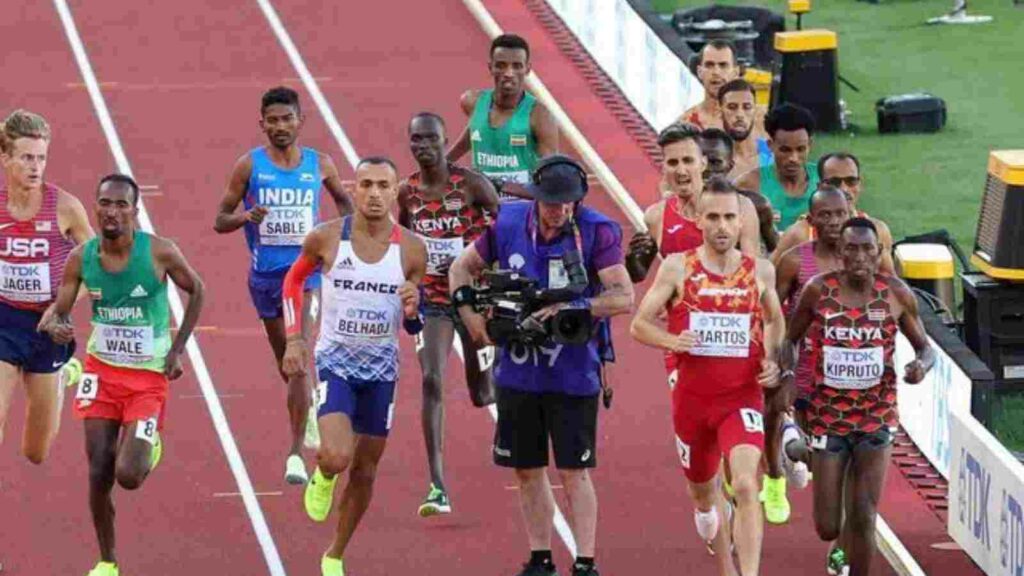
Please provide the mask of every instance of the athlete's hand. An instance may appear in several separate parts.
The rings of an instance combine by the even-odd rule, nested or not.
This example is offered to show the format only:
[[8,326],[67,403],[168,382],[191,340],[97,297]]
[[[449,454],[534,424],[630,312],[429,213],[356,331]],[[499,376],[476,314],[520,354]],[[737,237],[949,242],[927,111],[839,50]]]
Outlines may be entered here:
[[247,211],[245,215],[247,221],[257,225],[261,223],[269,211],[267,208],[261,205],[257,205]]
[[56,303],[51,303],[42,314],[36,328],[37,332],[47,332],[54,319],[54,312]]
[[692,348],[698,344],[699,340],[697,332],[685,330],[668,342],[667,348],[670,352],[681,353],[689,352]]
[[761,370],[758,376],[758,384],[764,388],[777,388],[780,383],[779,379],[780,371],[778,364],[774,361],[766,359],[762,359],[761,364]]
[[287,377],[301,376],[306,374],[307,356],[305,342],[302,338],[288,339],[285,353],[282,360],[282,370]]
[[164,373],[168,380],[172,381],[181,377],[183,373],[183,370],[180,358],[180,354],[172,348],[168,353],[165,360],[165,364]]
[[52,341],[60,345],[66,345],[74,340],[74,328],[72,323],[65,321],[61,321],[52,315],[47,324],[43,325],[41,320],[40,324],[43,332],[48,333]]
[[420,292],[418,286],[406,280],[398,289],[397,292],[401,300],[405,318],[415,318],[419,312]]
[[904,381],[909,384],[917,384],[921,382],[925,375],[925,370],[921,360],[915,359],[907,364],[905,367]]
[[652,255],[657,252],[657,246],[649,232],[645,231],[639,231],[630,240],[628,248],[628,252],[634,252],[651,254]]

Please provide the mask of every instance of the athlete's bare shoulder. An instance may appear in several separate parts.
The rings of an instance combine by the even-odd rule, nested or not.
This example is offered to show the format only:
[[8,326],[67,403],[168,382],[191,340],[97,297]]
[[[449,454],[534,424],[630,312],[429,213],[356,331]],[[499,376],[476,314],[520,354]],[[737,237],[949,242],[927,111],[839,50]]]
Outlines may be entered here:
[[776,272],[775,267],[770,260],[758,256],[755,260],[755,271],[758,278],[765,286],[774,287],[775,285],[775,276]]
[[403,249],[404,250],[408,248],[414,249],[421,248],[425,251],[425,243],[420,236],[408,228],[399,224],[395,224],[400,228],[401,234],[400,242]]
[[184,256],[175,242],[167,237],[159,236],[155,234],[150,234],[150,240],[151,252],[154,262],[165,268],[173,264],[184,260]]
[[479,97],[480,91],[475,89],[468,89],[460,96],[460,105],[465,115],[469,116],[471,115]]
[[65,212],[69,214],[85,214],[85,209],[83,203],[74,195],[57,186],[54,186],[57,194],[57,208],[58,212]]
[[649,228],[660,220],[664,212],[667,201],[665,198],[648,207],[645,211],[644,216],[644,220],[647,224]]

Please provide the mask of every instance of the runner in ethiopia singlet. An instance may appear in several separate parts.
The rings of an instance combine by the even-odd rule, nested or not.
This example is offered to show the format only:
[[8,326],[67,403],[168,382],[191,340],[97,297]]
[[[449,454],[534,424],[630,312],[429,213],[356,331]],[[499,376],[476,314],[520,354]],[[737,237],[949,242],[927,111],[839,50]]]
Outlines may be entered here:
[[815,311],[810,334],[817,352],[815,370],[815,385],[811,395],[807,416],[811,434],[816,437],[831,435],[844,436],[853,433],[870,433],[896,425],[898,418],[896,403],[896,377],[893,367],[895,338],[898,328],[889,304],[890,277],[876,274],[873,289],[873,296],[864,307],[847,308],[839,301],[840,285],[838,272],[824,276],[822,294]]
[[674,335],[690,329],[698,334],[698,344],[688,352],[675,355],[679,373],[678,384],[673,391],[673,420],[681,452],[685,452],[684,465],[687,477],[693,482],[702,483],[711,479],[717,471],[720,458],[736,445],[750,444],[763,449],[763,391],[757,380],[763,356],[763,321],[760,295],[757,283],[755,259],[744,255],[738,270],[726,278],[708,271],[701,262],[698,249],[684,252],[684,285],[681,301],[669,308],[668,332]]
[[[493,179],[511,181],[521,184],[529,183],[531,174],[537,162],[537,142],[530,123],[531,114],[537,100],[525,90],[512,116],[501,126],[491,126],[490,118],[494,89],[485,89],[480,92],[469,120],[470,139],[472,155],[472,168]],[[513,197],[506,195],[502,195],[503,200]]]
[[477,239],[487,228],[490,218],[485,212],[472,205],[466,192],[462,187],[464,177],[458,167],[450,164],[449,171],[451,175],[444,195],[441,199],[427,200],[420,186],[420,174],[416,173],[407,180],[410,192],[406,209],[410,216],[411,229],[421,237],[426,245],[428,258],[426,272],[423,282],[423,302],[426,307],[442,308],[446,314],[452,314],[450,308],[451,302],[448,286],[448,270],[451,263],[463,250],[467,244]]

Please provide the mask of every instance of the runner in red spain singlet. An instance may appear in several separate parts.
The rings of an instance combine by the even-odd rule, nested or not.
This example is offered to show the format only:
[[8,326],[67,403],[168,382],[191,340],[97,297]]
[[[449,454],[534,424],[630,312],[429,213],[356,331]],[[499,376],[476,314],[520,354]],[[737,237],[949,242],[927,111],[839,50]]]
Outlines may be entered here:
[[[909,384],[919,383],[933,364],[935,357],[917,312],[917,301],[908,287],[899,278],[877,273],[880,257],[880,241],[873,221],[858,217],[847,220],[841,230],[840,251],[844,268],[815,277],[805,287],[790,322],[781,357],[784,369],[783,386],[793,387],[792,370],[805,337],[810,336],[810,349],[815,361],[815,377],[806,418],[812,435],[815,526],[822,540],[843,542],[843,548],[834,543],[829,553],[827,570],[831,573],[868,574],[875,549],[874,529],[877,506],[884,484],[892,441],[892,428],[899,424],[896,402],[897,377],[892,359],[897,329],[909,339],[917,357],[905,366],[903,380]],[[849,505],[843,511],[844,493],[849,491]]]
[[[695,506],[695,521],[699,535],[706,541],[712,541],[720,574],[737,574],[729,548],[734,536],[740,575],[758,574],[763,523],[758,496],[758,471],[764,439],[763,411],[763,389],[777,386],[779,370],[774,360],[783,333],[782,314],[775,291],[774,271],[769,261],[744,255],[736,247],[740,226],[740,195],[725,179],[713,178],[700,196],[699,211],[702,247],[666,257],[632,324],[635,339],[673,354],[680,377],[672,392],[672,415],[677,447]],[[717,479],[721,458],[728,458],[736,507],[734,530],[717,528],[728,520],[728,508]],[[658,323],[658,313],[668,309],[668,331]]]
[[422,113],[414,116],[409,125],[410,149],[420,169],[402,184],[399,191],[399,223],[415,232],[425,243],[428,257],[426,273],[422,282],[424,329],[416,338],[416,349],[423,376],[422,419],[431,484],[425,499],[417,511],[421,517],[451,513],[451,504],[444,481],[443,466],[443,380],[456,331],[462,344],[466,380],[473,405],[480,408],[495,402],[494,387],[490,368],[494,358],[494,347],[477,348],[452,309],[447,276],[450,265],[462,252],[463,248],[482,234],[497,213],[499,199],[490,181],[479,173],[447,162],[444,156],[446,138],[444,121],[436,114]]

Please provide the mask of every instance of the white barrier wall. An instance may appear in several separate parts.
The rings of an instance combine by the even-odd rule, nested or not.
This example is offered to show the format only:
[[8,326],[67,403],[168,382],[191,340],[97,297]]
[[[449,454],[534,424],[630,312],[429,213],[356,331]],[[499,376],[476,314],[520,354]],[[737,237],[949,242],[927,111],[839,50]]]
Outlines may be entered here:
[[[951,442],[950,413],[955,410],[970,415],[972,381],[942,349],[934,340],[929,339],[936,354],[936,363],[922,382],[916,385],[909,385],[901,381],[897,389],[900,423],[921,451],[944,478],[950,479]],[[905,364],[914,359],[915,354],[908,340],[901,334],[897,337],[894,361],[897,378],[902,379]]]
[[1019,576],[1024,573],[1024,479],[1024,468],[1007,449],[968,413],[955,410],[951,413],[952,452],[951,469],[955,475],[950,480],[948,528],[950,534],[987,575]]
[[698,80],[680,60],[647,25],[625,0],[547,0],[585,48],[654,129],[659,130],[677,120],[683,111],[703,101],[703,88]]

